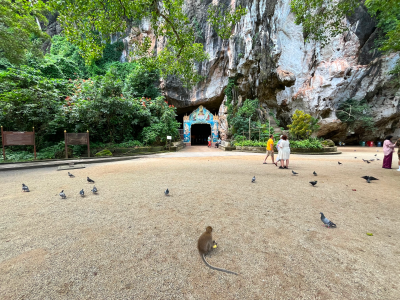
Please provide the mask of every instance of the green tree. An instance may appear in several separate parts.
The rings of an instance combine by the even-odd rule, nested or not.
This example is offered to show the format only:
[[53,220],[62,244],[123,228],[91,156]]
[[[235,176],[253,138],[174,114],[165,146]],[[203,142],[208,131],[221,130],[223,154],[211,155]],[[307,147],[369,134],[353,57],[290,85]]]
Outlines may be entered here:
[[[231,127],[232,133],[235,137],[244,135],[248,137],[249,131],[249,120],[250,122],[250,128],[252,129],[260,127],[260,124],[258,115],[257,110],[259,106],[259,100],[257,99],[252,100],[248,99],[244,101],[242,106],[238,108],[236,113],[228,114],[228,123]],[[253,131],[253,133],[250,137],[250,139],[259,139],[259,131]]]
[[300,110],[296,110],[293,115],[292,118],[292,124],[288,125],[289,131],[291,134],[298,138],[309,138],[313,132],[319,128],[318,124],[317,126],[318,120],[314,118],[309,114],[306,114],[306,113]]
[[359,101],[352,99],[348,99],[340,104],[340,105],[336,111],[337,116],[342,122],[347,124],[350,129],[353,130],[357,128],[363,127],[368,130],[372,130],[375,128],[374,125],[375,123],[373,118],[371,109],[365,100]]
[[[295,14],[295,23],[303,26],[303,32],[306,40],[313,40],[321,42],[323,46],[332,38],[349,30],[348,25],[343,21],[346,16],[351,15],[358,6],[362,5],[362,1],[354,0],[292,0],[291,5],[292,12]],[[379,50],[389,52],[400,51],[400,0],[366,0],[365,5],[371,15],[377,19],[378,23],[377,25],[383,33],[383,37],[379,38]],[[396,67],[391,74],[400,74],[400,59]]]
[[155,70],[150,70],[152,71],[146,70],[143,66],[139,65],[126,77],[123,91],[126,96],[142,98],[141,97],[151,98],[155,99],[156,97],[160,96],[160,92],[157,86],[159,85],[159,73]]
[[[164,44],[162,50],[158,49],[157,57],[151,50],[151,41],[149,37],[135,39],[134,55],[144,61],[147,69],[158,69],[162,77],[173,75],[180,79],[184,85],[189,86],[199,81],[201,77],[194,69],[195,63],[203,61],[208,58],[202,44],[195,42],[197,32],[183,9],[184,0],[127,0],[113,1],[91,0],[49,0],[50,7],[60,12],[58,19],[64,29],[65,36],[82,51],[86,62],[90,63],[101,57],[105,46],[104,41],[108,41],[112,33],[126,32],[132,20],[149,20],[156,38],[163,38]],[[223,24],[231,29],[234,24],[246,11],[239,7],[224,14],[216,14],[210,18],[216,20],[216,24]],[[226,39],[225,31],[218,27],[217,32],[221,32]],[[138,38],[142,32],[136,26]]]
[[44,33],[43,33],[39,25],[39,21],[46,21],[45,17],[41,13],[45,6],[43,3],[37,3],[33,6],[30,1],[16,0],[0,0],[0,57],[4,57],[13,64],[19,64],[25,59],[25,50],[32,50],[36,52],[36,54],[40,54],[37,50],[39,44],[37,41],[38,37],[43,39],[49,37]]

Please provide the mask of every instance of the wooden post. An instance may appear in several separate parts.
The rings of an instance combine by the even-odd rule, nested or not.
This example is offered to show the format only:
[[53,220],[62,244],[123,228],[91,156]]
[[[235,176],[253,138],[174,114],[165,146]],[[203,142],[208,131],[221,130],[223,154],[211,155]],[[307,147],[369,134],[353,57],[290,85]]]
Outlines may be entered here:
[[66,157],[64,158],[68,159],[68,153],[67,138],[67,134],[65,129],[64,131],[65,146],[65,155]]
[[88,153],[88,157],[90,157],[90,145],[89,136],[89,132],[87,129],[87,147],[88,151],[87,149]]
[[270,129],[270,115],[268,119],[269,123],[269,134],[271,134]]
[[249,117],[249,140],[251,140],[251,135],[250,122],[251,117]]
[[1,131],[2,141],[3,155],[3,159],[6,160],[5,154],[4,141],[3,126],[1,126]]
[[35,137],[35,130],[33,126],[33,136],[34,150],[34,158],[36,161],[36,152]]

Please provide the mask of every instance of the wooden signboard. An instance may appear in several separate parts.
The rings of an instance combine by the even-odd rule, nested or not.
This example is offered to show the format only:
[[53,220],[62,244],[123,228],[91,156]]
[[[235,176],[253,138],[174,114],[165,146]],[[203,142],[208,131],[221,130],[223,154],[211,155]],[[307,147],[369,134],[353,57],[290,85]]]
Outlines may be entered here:
[[90,157],[90,148],[89,135],[89,131],[86,132],[88,133],[68,133],[65,131],[64,130],[65,144],[65,148],[66,158],[68,158],[68,145],[82,145],[87,144],[88,152],[88,157]]
[[32,132],[21,132],[7,131],[3,131],[3,127],[1,126],[2,145],[3,151],[3,156],[4,160],[6,159],[5,154],[5,146],[20,145],[33,145],[34,147],[34,158],[36,159],[35,135],[34,126]]

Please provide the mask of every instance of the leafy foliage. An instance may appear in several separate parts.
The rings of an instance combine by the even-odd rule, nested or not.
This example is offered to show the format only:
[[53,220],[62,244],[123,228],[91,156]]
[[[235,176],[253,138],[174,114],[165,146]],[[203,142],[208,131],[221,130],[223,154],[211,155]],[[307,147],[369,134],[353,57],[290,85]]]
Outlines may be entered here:
[[342,0],[338,1],[330,0],[292,0],[291,5],[291,9],[295,16],[295,23],[299,25],[302,24],[303,28],[303,32],[306,40],[313,40],[320,41],[324,45],[328,43],[330,39],[348,30],[347,25],[343,20],[346,15],[350,15],[361,3],[357,0]]
[[368,130],[374,130],[374,120],[372,116],[372,112],[370,107],[368,105],[365,100],[359,101],[353,99],[349,99],[344,102],[343,101],[336,112],[337,117],[344,123],[345,123],[352,129],[363,127]]
[[36,51],[39,45],[38,39],[46,39],[49,37],[44,33],[43,33],[38,24],[39,21],[46,21],[45,17],[41,13],[44,7],[44,3],[38,3],[33,6],[29,1],[15,0],[0,0],[0,57],[4,57],[10,62],[14,64],[19,64],[23,62],[25,50],[31,50],[40,55],[40,51]]
[[241,17],[247,13],[246,9],[239,6],[237,8],[233,8],[229,11],[225,5],[210,5],[208,9],[208,21],[219,36],[223,39],[230,39],[233,25],[240,21]]
[[139,65],[126,77],[125,82],[124,88],[123,90],[125,95],[128,95],[132,97],[142,97],[155,98],[161,95],[159,90],[156,86],[159,82],[159,73],[155,70],[150,71],[145,69],[143,66]]
[[292,118],[293,121],[291,125],[288,125],[289,131],[292,135],[298,138],[309,138],[312,133],[319,128],[318,124],[317,126],[318,120],[300,110],[296,110],[293,115]]
[[290,143],[290,148],[295,149],[321,149],[323,148],[323,144],[321,140],[316,138],[307,138],[309,139],[299,140],[291,140]]
[[[111,34],[119,32],[126,32],[129,25],[129,20],[139,20],[148,19],[156,39],[162,37],[165,42],[164,47],[154,56],[151,42],[149,37],[142,38],[140,30],[136,32],[137,39],[133,39],[135,46],[133,55],[140,58],[148,70],[159,69],[161,77],[174,76],[180,79],[185,86],[191,86],[203,78],[194,69],[195,63],[203,61],[208,58],[202,44],[196,43],[197,33],[183,9],[184,0],[142,0],[130,1],[126,0],[106,2],[99,0],[50,0],[49,4],[51,8],[59,12],[59,21],[63,27],[67,39],[78,47],[82,52],[86,63],[90,64],[95,60],[100,58],[105,47],[104,41],[109,41]],[[245,11],[240,8],[234,12],[226,14],[226,20],[219,19],[218,32],[223,33],[227,32],[221,26],[227,25],[230,29]]]
[[[257,110],[259,106],[259,100],[257,99],[252,100],[248,99],[244,101],[242,106],[238,108],[236,113],[233,115],[228,115],[228,124],[231,126],[233,135],[245,135],[249,133],[249,119],[250,121],[250,128],[256,128],[260,127],[260,125],[258,117]],[[251,135],[250,139],[255,139],[259,138],[259,132],[254,131]]]
[[[303,33],[306,40],[312,40],[319,41],[324,46],[332,38],[349,30],[348,26],[345,22],[344,18],[353,13],[355,9],[363,3],[363,1],[351,0],[292,0],[291,5],[292,12],[295,14],[295,23],[303,26]],[[378,39],[378,46],[380,51],[391,52],[400,51],[400,0],[366,0],[364,4],[368,8],[368,12],[377,19],[378,23],[377,25],[384,34]],[[398,60],[396,67],[391,73],[400,78],[400,60]]]

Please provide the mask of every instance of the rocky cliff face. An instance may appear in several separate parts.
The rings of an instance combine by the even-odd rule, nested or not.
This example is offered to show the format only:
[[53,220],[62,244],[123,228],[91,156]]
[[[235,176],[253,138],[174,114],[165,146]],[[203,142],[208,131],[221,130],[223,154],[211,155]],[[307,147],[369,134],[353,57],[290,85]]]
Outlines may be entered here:
[[[198,71],[207,78],[191,90],[186,90],[176,81],[172,79],[166,81],[163,86],[164,93],[169,101],[178,107],[180,113],[191,111],[200,104],[213,111],[218,109],[222,120],[226,110],[223,104],[225,96],[224,91],[230,77],[237,77],[236,99],[257,98],[263,103],[265,111],[273,111],[284,126],[290,122],[290,117],[296,109],[301,109],[320,119],[321,127],[317,135],[339,140],[378,139],[391,132],[400,136],[400,89],[395,84],[388,73],[394,66],[399,54],[382,55],[373,48],[377,31],[374,21],[363,8],[359,8],[347,21],[350,28],[349,33],[336,38],[323,48],[317,43],[305,43],[301,26],[294,25],[294,17],[290,10],[290,0],[221,0],[228,5],[241,5],[248,8],[248,12],[235,27],[231,39],[223,42],[206,23],[206,12],[211,0],[186,0],[185,7],[192,21],[198,24],[199,38],[210,57],[209,60],[198,65]],[[372,136],[359,129],[352,135],[346,130],[346,126],[337,119],[335,112],[339,104],[350,98],[358,100],[366,99],[372,108],[378,131]]]

